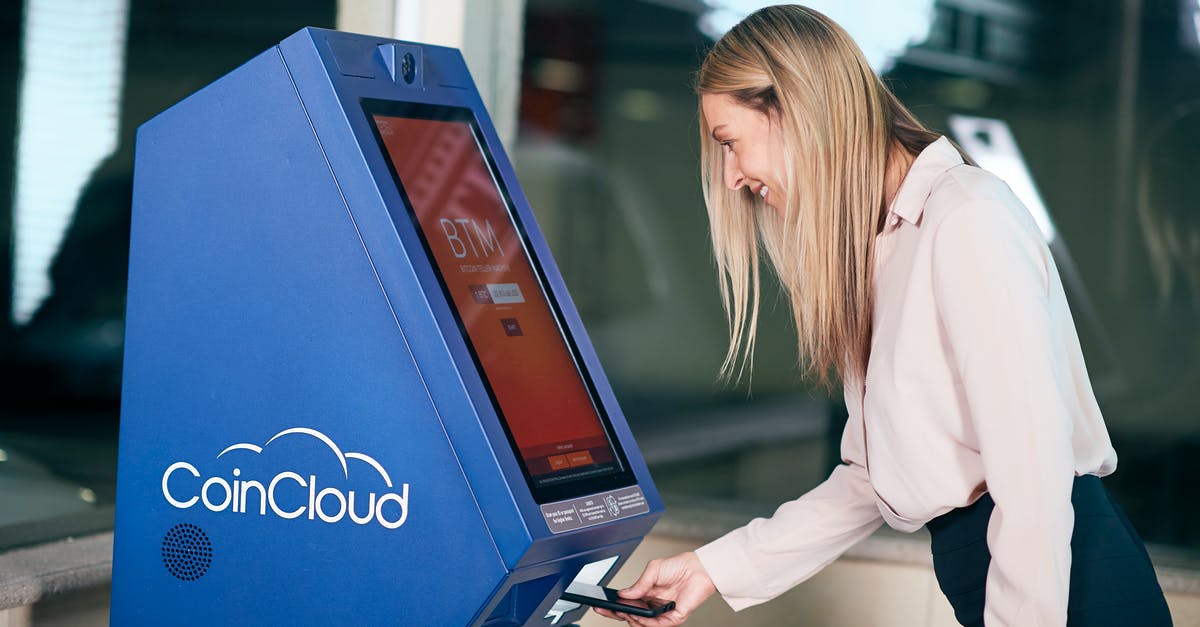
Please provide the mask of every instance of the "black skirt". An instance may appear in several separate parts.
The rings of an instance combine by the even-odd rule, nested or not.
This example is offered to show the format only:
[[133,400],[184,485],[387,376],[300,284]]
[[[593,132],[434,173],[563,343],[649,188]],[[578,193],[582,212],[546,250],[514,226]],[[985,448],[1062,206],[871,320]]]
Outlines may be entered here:
[[[1072,494],[1075,522],[1071,543],[1072,556],[1068,610],[1068,627],[1167,626],[1172,624],[1170,614],[1147,552],[1139,536],[1096,476],[1076,477]],[[985,587],[990,558],[986,540],[988,523],[995,503],[986,493],[972,505],[949,512],[929,522],[935,574],[941,589],[953,607],[957,620],[965,627],[983,626]]]

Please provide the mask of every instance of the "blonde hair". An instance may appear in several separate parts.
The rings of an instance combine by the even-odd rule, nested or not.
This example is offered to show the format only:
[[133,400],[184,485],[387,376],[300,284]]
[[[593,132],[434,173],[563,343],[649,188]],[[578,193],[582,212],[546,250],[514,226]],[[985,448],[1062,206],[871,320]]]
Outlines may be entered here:
[[760,299],[760,246],[766,253],[787,294],[795,321],[804,376],[828,387],[832,373],[864,375],[870,348],[875,237],[885,216],[884,191],[889,154],[895,144],[914,154],[940,137],[922,125],[881,82],[849,35],[828,17],[801,5],[765,7],[744,19],[713,45],[698,71],[696,91],[700,95],[727,95],[740,105],[765,113],[782,134],[785,198],[772,201],[782,205],[782,217],[747,189],[728,190],[723,183],[723,151],[707,130],[709,125],[700,109],[701,173],[722,297],[729,326],[730,346],[720,372],[723,378],[741,378],[753,357]]

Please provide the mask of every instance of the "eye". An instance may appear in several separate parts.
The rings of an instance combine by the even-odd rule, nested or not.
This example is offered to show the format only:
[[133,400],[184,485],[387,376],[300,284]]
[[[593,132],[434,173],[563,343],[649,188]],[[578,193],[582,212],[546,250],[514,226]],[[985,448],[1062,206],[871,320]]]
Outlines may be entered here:
[[718,142],[724,149],[728,151],[732,151],[732,146],[733,140],[728,140],[726,141]]

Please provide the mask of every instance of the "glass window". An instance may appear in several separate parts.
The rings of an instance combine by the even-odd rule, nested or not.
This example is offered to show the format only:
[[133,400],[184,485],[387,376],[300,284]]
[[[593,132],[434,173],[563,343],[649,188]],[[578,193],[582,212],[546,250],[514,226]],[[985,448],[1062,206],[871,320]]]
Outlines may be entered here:
[[0,237],[10,245],[0,260],[0,302],[4,323],[0,328],[0,500],[0,548],[111,527],[114,498],[134,137],[139,124],[304,26],[334,27],[336,0],[180,3],[119,0],[27,0],[2,4],[0,20]]
[[[925,123],[983,154],[1039,215],[1067,289],[1095,389],[1121,460],[1118,472],[1106,481],[1148,542],[1200,549],[1200,521],[1190,487],[1200,438],[1200,212],[1200,3],[1195,0],[1130,1],[918,0],[844,3],[832,1],[808,3],[843,22],[893,89]],[[524,186],[547,233],[608,373],[668,501],[718,498],[759,512],[816,484],[837,460],[839,400],[806,388],[796,379],[794,333],[786,307],[769,285],[753,385],[723,386],[715,381],[726,338],[699,187],[696,100],[689,87],[704,51],[723,30],[762,3],[755,2],[574,1],[528,0],[519,139],[513,155]],[[896,13],[895,19],[881,20],[875,9]]]

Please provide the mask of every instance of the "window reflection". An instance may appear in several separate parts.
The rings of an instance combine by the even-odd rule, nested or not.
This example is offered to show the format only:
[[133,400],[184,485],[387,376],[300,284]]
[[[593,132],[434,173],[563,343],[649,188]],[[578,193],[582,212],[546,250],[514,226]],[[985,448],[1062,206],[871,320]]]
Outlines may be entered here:
[[[856,40],[870,64],[878,72],[886,72],[909,46],[923,42],[928,38],[933,21],[934,0],[861,0],[854,2],[839,0],[810,0],[802,3],[828,16],[839,24]],[[759,8],[777,3],[758,0],[702,0],[708,8],[701,15],[698,26],[703,33],[715,41],[743,18]]]
[[116,148],[129,0],[27,0],[24,17],[17,152],[13,249],[15,260],[12,318],[19,325],[28,321],[51,290],[49,267],[75,211],[83,187],[99,163]]
[[[1200,517],[1188,491],[1200,440],[1200,330],[1200,213],[1195,210],[1200,149],[1200,68],[1195,43],[1197,0],[1140,1],[916,0],[909,2],[809,2],[848,27],[897,94],[931,127],[950,134],[952,116],[1004,122],[1040,201],[1042,217],[1066,286],[1095,388],[1121,458],[1121,469],[1107,482],[1149,541],[1200,549]],[[752,394],[714,382],[726,338],[698,183],[696,101],[688,86],[711,39],[761,2],[707,2],[701,5],[651,0],[624,2],[528,0],[520,134],[513,159],[569,285],[628,417],[667,500],[719,498],[730,506],[762,510],[815,484],[837,455],[837,401],[806,389],[796,378],[794,337],[785,302],[767,300]],[[571,68],[573,90],[538,76],[559,60]],[[607,296],[624,285],[635,298],[622,302]],[[794,428],[781,435],[776,417],[786,412]],[[627,211],[614,188],[635,198]],[[661,441],[694,444],[656,449]],[[561,224],[588,224],[577,233]],[[661,276],[666,290],[652,289]]]
[[0,231],[0,239],[12,242],[11,254],[0,257],[0,304],[5,312],[0,331],[0,503],[0,549],[75,534],[111,529],[115,488],[116,456],[135,129],[143,122],[304,26],[334,27],[336,0],[264,0],[248,3],[221,0],[207,3],[133,2],[126,0],[28,0],[0,4]]
[[[1005,120],[1077,269],[1079,292],[1090,295],[1098,324],[1085,323],[1073,300],[1084,348],[1122,463],[1110,484],[1147,540],[1200,549],[1200,522],[1190,481],[1200,454],[1200,227],[1196,204],[1200,142],[1200,82],[1196,0],[1133,3],[1116,0],[915,0],[896,2],[814,4],[847,24],[900,97],[930,126],[949,132],[951,114]],[[637,0],[527,0],[519,141],[510,153],[607,372],[668,498],[714,498],[737,503],[772,503],[814,484],[836,452],[837,425],[830,426],[831,400],[798,383],[791,320],[769,284],[752,389],[715,383],[727,333],[717,293],[698,182],[696,100],[688,85],[718,26],[712,3]],[[53,102],[36,113],[67,105],[74,134],[108,128],[116,144],[90,140],[85,151],[56,150],[88,156],[70,181],[58,161],[39,178],[19,178],[16,137],[38,137],[18,107],[18,69],[28,67],[23,11],[33,0],[0,8],[0,131],[0,236],[22,241],[17,195],[71,191],[41,272],[49,271],[49,291],[42,302],[8,292],[31,265],[5,257],[4,308],[27,324],[0,328],[0,493],[9,504],[28,485],[60,501],[41,510],[43,518],[100,511],[113,501],[133,133],[138,124],[304,25],[333,26],[334,0],[129,4],[128,26],[105,33],[127,32],[126,63],[107,84],[117,91],[95,103]],[[1126,375],[1122,387],[1098,383],[1111,361]],[[849,8],[886,33],[857,30]],[[14,536],[0,519],[0,545]],[[34,143],[44,148],[65,137],[62,133]],[[654,442],[683,442],[689,447],[657,448]],[[1119,145],[1115,128],[1131,129]]]
[[1181,3],[1181,10],[1182,16],[1180,21],[1181,27],[1180,32],[1185,46],[1200,50],[1200,1],[1196,0],[1183,0]]

